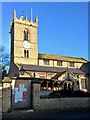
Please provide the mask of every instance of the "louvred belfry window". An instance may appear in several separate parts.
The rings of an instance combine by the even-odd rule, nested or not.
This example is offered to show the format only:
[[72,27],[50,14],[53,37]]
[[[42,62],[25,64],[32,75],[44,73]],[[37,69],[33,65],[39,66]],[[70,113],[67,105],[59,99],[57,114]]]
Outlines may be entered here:
[[28,30],[24,30],[24,41],[28,41]]
[[29,50],[24,50],[24,56],[25,58],[29,58]]

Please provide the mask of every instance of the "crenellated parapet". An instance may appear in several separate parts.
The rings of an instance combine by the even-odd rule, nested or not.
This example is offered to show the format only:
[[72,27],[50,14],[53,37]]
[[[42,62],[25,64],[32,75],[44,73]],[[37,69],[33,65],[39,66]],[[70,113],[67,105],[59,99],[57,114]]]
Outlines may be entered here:
[[30,26],[32,26],[38,28],[38,16],[35,17],[35,21],[31,20],[28,20],[27,15],[26,17],[22,16],[19,17],[19,19],[16,15],[16,10],[14,10],[13,17],[13,19],[10,26],[12,26],[13,22],[16,23],[25,25]]

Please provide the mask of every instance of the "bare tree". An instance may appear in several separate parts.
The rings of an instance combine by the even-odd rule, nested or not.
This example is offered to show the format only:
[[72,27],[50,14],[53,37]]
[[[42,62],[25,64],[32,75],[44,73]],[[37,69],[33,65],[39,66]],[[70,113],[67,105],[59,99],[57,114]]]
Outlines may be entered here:
[[0,81],[3,79],[6,74],[6,72],[5,67],[10,65],[10,55],[9,54],[5,52],[5,48],[0,46]]
[[5,48],[0,46],[0,65],[1,67],[5,67],[5,66],[10,64],[10,55],[9,54],[5,52]]

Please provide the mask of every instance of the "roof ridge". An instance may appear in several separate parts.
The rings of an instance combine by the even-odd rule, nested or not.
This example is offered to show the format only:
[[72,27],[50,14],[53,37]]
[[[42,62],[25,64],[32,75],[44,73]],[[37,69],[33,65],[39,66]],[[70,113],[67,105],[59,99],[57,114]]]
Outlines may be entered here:
[[81,57],[78,57],[66,56],[59,55],[51,54],[39,53],[37,54],[45,55],[49,55],[61,57],[71,58],[78,59],[82,59],[86,61],[87,61],[87,60]]

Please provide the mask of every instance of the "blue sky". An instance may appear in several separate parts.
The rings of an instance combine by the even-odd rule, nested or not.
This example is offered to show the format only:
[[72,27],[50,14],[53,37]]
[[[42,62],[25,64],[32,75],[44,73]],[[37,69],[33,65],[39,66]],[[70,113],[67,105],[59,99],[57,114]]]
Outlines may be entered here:
[[13,13],[14,9],[16,9],[17,15],[17,17],[20,17],[21,15],[26,16],[26,13],[30,21],[30,9],[32,6],[33,12],[33,20],[35,20],[35,15],[37,14],[39,19],[38,36],[38,47],[39,47],[38,51],[41,53],[55,54],[58,55],[65,56],[82,57],[88,59],[88,3],[82,2],[55,2],[57,3],[49,2],[44,3],[37,2],[39,3],[23,2],[6,2],[2,3],[2,45],[5,47],[6,51],[6,52],[10,53],[10,33],[9,35],[10,27],[10,23],[13,17]]

